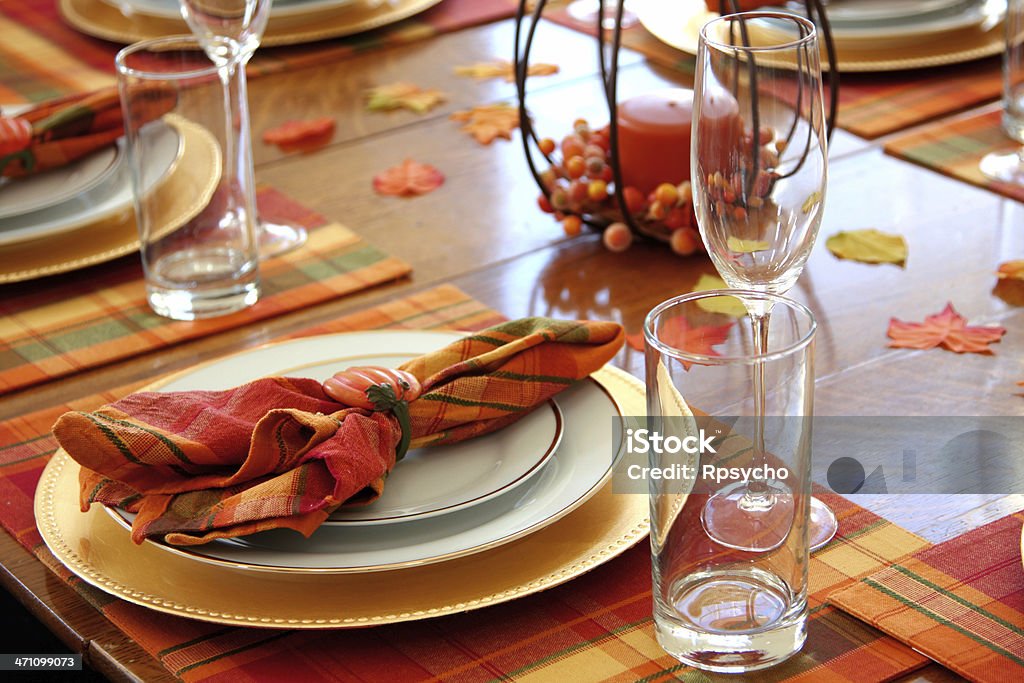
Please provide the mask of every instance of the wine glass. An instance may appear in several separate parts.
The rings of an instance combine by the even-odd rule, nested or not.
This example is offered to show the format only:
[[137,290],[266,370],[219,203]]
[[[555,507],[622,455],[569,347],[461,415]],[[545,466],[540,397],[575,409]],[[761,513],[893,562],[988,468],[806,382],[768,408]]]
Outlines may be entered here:
[[[1002,125],[1005,132],[1020,143],[1024,144],[1024,0],[1009,0],[1005,21],[1005,34],[1006,44],[1003,60],[1003,92],[1004,110],[1002,120]],[[994,180],[1024,185],[1024,145],[1013,152],[994,152],[986,155],[981,161],[979,167],[982,173],[987,177]]]
[[[245,103],[245,67],[258,47],[269,18],[272,0],[180,0],[180,8],[183,17],[212,60],[221,66],[221,77],[232,87],[241,88],[243,92],[240,101]],[[307,239],[305,228],[291,223],[270,222],[256,218],[261,259],[279,255],[301,246]],[[255,187],[253,173],[250,141],[248,150],[238,150],[227,158],[226,163],[243,163],[249,166],[248,177],[251,189]],[[227,55],[221,43],[214,42],[218,37],[237,42],[236,55]],[[231,111],[233,126],[248,125],[248,112]],[[247,133],[242,139],[248,141],[252,138]]]
[[[720,17],[708,22],[700,32],[695,80],[691,174],[694,205],[702,239],[719,274],[730,287],[783,295],[795,284],[813,247],[821,221],[827,181],[827,146],[817,34],[812,21],[788,13],[751,12]],[[785,538],[770,529],[787,529],[785,484],[763,480],[752,480],[722,491],[709,500],[702,517],[707,533],[722,545],[742,550],[767,551],[779,546]],[[819,500],[812,501],[810,540],[815,549],[828,542],[837,530],[836,516]],[[764,462],[765,390],[763,367],[753,365],[756,419],[753,449]],[[768,337],[771,303],[742,298],[755,330],[753,351],[760,354]]]

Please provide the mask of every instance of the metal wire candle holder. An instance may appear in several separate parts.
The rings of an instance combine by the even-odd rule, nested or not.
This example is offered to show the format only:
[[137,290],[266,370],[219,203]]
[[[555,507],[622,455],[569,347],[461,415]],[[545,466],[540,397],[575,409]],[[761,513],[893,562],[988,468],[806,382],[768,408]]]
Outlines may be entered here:
[[[659,238],[664,237],[637,220],[627,209],[618,145],[619,141],[617,102],[618,63],[621,43],[624,2],[620,0],[614,8],[614,24],[610,30],[603,26],[606,17],[604,0],[599,0],[595,22],[601,83],[609,115],[608,134],[609,158],[614,184],[614,196],[623,222],[636,234]],[[555,165],[551,155],[540,150],[539,141],[528,112],[526,84],[533,41],[548,0],[520,0],[516,14],[514,71],[518,103],[520,127],[525,156],[532,176],[546,199],[550,201],[552,194],[535,162],[534,150],[538,151],[549,165]],[[807,17],[818,27],[828,64],[829,110],[827,118],[827,137],[831,139],[837,117],[839,98],[839,72],[834,39],[822,0],[805,0]],[[758,136],[757,67],[752,58],[748,63],[754,137]],[[602,229],[611,222],[606,216],[580,215],[580,219],[591,228]],[[720,15],[739,13],[739,0],[719,0]],[[751,47],[745,19],[738,19],[741,45]],[[756,177],[759,163],[758,146],[754,144],[753,171],[749,176],[749,183]],[[787,145],[796,128],[795,121],[786,138]],[[803,91],[798,91],[797,111]],[[575,215],[570,210],[561,212]]]

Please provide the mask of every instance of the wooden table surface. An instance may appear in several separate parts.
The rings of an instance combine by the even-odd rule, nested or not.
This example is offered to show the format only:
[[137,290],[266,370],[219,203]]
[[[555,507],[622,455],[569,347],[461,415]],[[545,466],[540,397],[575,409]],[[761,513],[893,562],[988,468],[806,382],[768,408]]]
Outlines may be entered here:
[[[290,119],[332,115],[339,123],[333,144],[311,155],[287,156],[256,142],[257,179],[346,225],[370,242],[414,266],[410,279],[13,394],[0,402],[0,420],[246,348],[371,305],[449,282],[507,316],[545,315],[616,320],[635,332],[655,303],[690,290],[701,273],[715,273],[705,257],[679,258],[661,244],[638,244],[621,255],[606,251],[596,233],[568,240],[552,217],[536,209],[537,190],[528,174],[519,137],[484,147],[467,137],[448,116],[452,111],[514,96],[514,86],[500,80],[480,81],[454,76],[451,66],[509,56],[514,24],[504,21],[313,68],[255,79],[249,83],[254,132]],[[835,260],[820,241],[792,295],[808,303],[818,318],[816,413],[826,415],[1022,415],[1024,404],[1015,383],[1024,379],[1024,312],[993,293],[995,264],[1024,255],[1024,205],[886,156],[879,141],[867,142],[838,130],[833,142],[823,237],[841,230],[871,227],[904,234],[912,247],[906,267],[866,265]],[[166,671],[7,535],[0,533],[0,579],[35,615],[95,668],[113,679],[170,680]],[[559,75],[532,79],[528,103],[541,133],[561,137],[577,115],[599,122],[608,116],[600,105],[594,41],[571,30],[547,24],[537,38],[534,60],[560,64]],[[855,499],[935,543],[1024,507],[1024,496],[950,496],[928,501],[928,514],[920,514],[922,502],[899,496]],[[888,349],[885,334],[890,315],[915,320],[942,308],[948,299],[973,323],[1003,324],[1009,331],[993,356]],[[360,97],[367,87],[399,80],[437,87],[448,93],[448,102],[426,115],[368,113]],[[371,191],[372,175],[408,157],[435,164],[448,178],[439,192],[413,199],[380,198]],[[685,81],[624,52],[619,79],[621,97]],[[960,680],[933,664],[903,680]],[[642,377],[642,354],[626,348],[615,362]]]

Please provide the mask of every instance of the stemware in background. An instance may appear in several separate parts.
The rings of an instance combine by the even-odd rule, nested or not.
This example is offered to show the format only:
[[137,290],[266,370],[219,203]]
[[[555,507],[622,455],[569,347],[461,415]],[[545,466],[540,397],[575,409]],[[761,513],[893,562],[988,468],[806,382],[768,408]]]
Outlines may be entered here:
[[[239,149],[231,161],[248,165],[248,179],[254,192],[255,184],[252,167],[251,138],[248,129],[248,105],[246,93],[245,67],[258,47],[269,18],[272,0],[180,0],[181,13],[193,34],[207,49],[211,59],[219,60],[223,66],[225,78],[242,89],[242,96],[239,100],[245,108],[244,112],[235,110],[231,112],[235,122],[240,122],[244,118],[246,133],[241,139],[245,141],[245,149]],[[261,259],[276,256],[301,246],[308,238],[305,229],[298,225],[257,219]],[[226,60],[215,40],[224,38],[238,42],[237,60]],[[236,69],[240,72],[237,78],[232,78]]]
[[[156,313],[177,320],[192,320],[231,313],[256,302],[259,295],[258,253],[256,244],[254,200],[244,165],[227,163],[231,153],[247,145],[241,138],[247,128],[235,129],[227,111],[244,105],[238,99],[245,91],[221,79],[222,67],[193,36],[176,36],[137,43],[122,50],[115,58],[127,143],[127,157],[131,176],[148,302]],[[180,196],[171,198],[152,190],[147,178],[167,136],[187,141],[174,173]],[[231,59],[237,44],[219,38],[209,44]],[[174,202],[184,200],[189,206],[188,210],[174,209]]]
[[[1003,96],[1004,110],[1002,118],[1003,129],[1011,137],[1024,145],[1024,0],[1009,0],[1004,24],[1006,45],[1003,57]],[[1024,185],[1024,146],[1020,146],[1016,151],[987,154],[980,163],[979,169],[987,177],[994,180]]]
[[[778,294],[786,293],[798,279],[814,244],[822,218],[827,180],[827,150],[818,37],[813,23],[796,15],[773,12],[752,12],[720,17],[708,22],[700,32],[695,80],[691,166],[695,210],[701,235],[713,264],[729,287]],[[751,480],[709,499],[703,521],[709,532],[722,545],[749,550],[769,550],[782,540],[764,534],[731,538],[728,530],[760,525],[771,528],[780,489],[768,480]],[[756,329],[752,352],[759,353],[768,337],[772,300],[741,298]],[[820,501],[813,501],[811,542],[814,549],[829,542],[838,527],[835,515]],[[755,403],[763,417],[766,385],[760,365],[753,364]],[[754,448],[765,458],[763,433],[754,437]]]
[[[734,290],[710,290],[683,295],[662,303],[649,314],[644,324],[648,429],[664,438],[703,444],[707,436],[713,437],[710,447],[688,455],[652,448],[649,457],[650,471],[681,472],[676,476],[650,477],[652,567],[655,629],[660,646],[680,661],[702,669],[732,673],[758,670],[782,661],[800,649],[806,636],[811,427],[814,382],[813,365],[814,317],[805,306],[777,295],[751,291],[740,292],[746,300],[774,311],[771,331],[754,351],[761,330],[750,315],[733,322],[718,312]],[[772,477],[784,482],[784,492],[777,493],[770,525],[748,525],[744,519],[732,519],[738,525],[727,530],[737,538],[769,534],[772,551],[750,552],[721,547],[701,522],[709,503],[738,476],[728,469],[769,466]],[[755,382],[763,381],[769,389],[756,399]],[[763,441],[761,453],[750,447],[755,437]],[[764,408],[772,415],[765,425]]]

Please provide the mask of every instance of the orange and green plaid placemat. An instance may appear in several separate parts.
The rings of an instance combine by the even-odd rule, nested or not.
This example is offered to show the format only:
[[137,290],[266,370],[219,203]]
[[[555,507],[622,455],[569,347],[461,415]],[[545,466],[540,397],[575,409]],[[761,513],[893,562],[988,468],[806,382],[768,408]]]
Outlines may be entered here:
[[[121,46],[82,34],[63,21],[57,8],[58,0],[0,0],[0,104],[37,102],[72,93],[90,91],[114,83],[114,56]],[[259,49],[248,69],[250,76],[321,64],[379,47],[401,44],[512,16],[517,4],[516,0],[445,0],[429,10],[393,25],[353,36],[297,46]]]
[[1001,126],[1001,110],[997,110],[952,121],[943,121],[894,139],[885,145],[886,152],[946,175],[996,192],[1019,201],[1024,201],[1024,187],[1015,184],[994,181],[987,178],[978,170],[981,159],[990,152],[1011,153],[1019,149],[1022,145],[1006,135]]
[[998,683],[1024,680],[1024,567],[1021,556],[1021,535],[1024,512],[1003,518],[948,541],[924,549],[879,571],[866,576],[831,597],[831,603],[890,634],[972,681]]
[[258,192],[259,213],[271,220],[293,221],[309,228],[309,242],[289,254],[261,263],[262,299],[254,306],[229,316],[193,322],[172,321],[155,315],[147,305],[139,256],[135,255],[68,275],[0,286],[0,394],[164,347],[236,327],[298,309],[401,278],[411,271],[407,264],[376,249],[347,228],[305,208],[274,189],[264,188]]
[[[1002,78],[999,58],[995,58],[938,68],[891,72],[841,74],[839,127],[865,138],[872,139],[991,101],[1001,96]],[[695,58],[660,41],[638,23],[622,32],[622,45],[640,53],[656,63],[693,77]],[[564,9],[553,9],[544,16],[563,25],[593,34],[593,28],[583,25],[568,15]]]
[[[89,409],[138,387],[134,386],[27,415],[0,425],[0,491],[8,503],[0,509],[0,521],[6,530],[67,581],[129,637],[157,658],[172,674],[187,681],[288,680],[318,681],[535,680],[600,680],[627,681],[712,680],[710,676],[685,669],[658,647],[652,628],[649,549],[645,543],[569,584],[517,601],[460,615],[396,625],[346,631],[299,631],[228,627],[162,614],[111,597],[72,577],[42,544],[32,516],[32,497],[39,475],[57,445],[47,430],[59,414],[68,408]],[[886,681],[922,666],[928,659],[824,602],[834,589],[853,585],[857,576],[876,570],[926,545],[921,539],[836,496],[825,497],[840,519],[840,539],[811,558],[809,635],[804,651],[782,666],[760,673],[758,681]],[[499,321],[502,317],[449,285],[385,304],[306,331],[296,336],[360,329],[449,327],[475,330]]]

